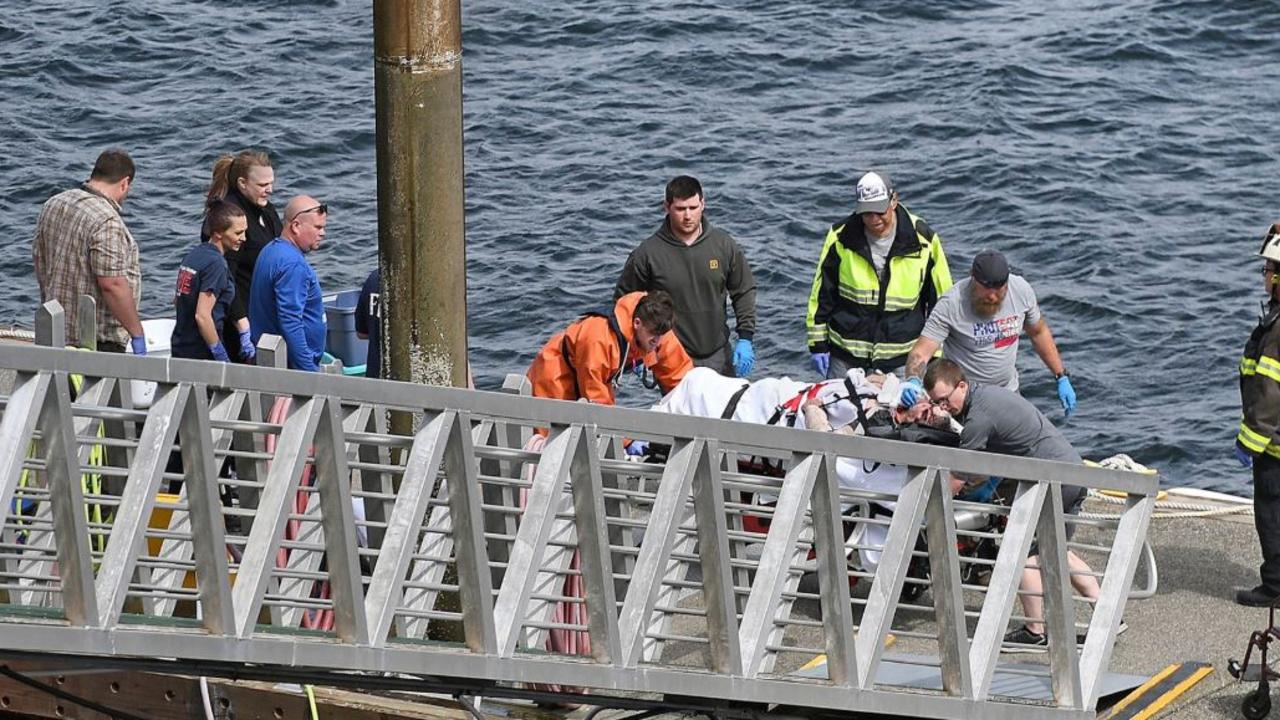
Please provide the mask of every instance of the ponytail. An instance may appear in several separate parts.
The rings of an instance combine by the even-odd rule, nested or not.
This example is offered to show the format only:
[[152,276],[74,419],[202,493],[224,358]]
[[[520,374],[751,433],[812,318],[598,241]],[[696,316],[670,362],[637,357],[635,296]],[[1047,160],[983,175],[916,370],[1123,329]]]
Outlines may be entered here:
[[230,188],[230,170],[234,161],[233,155],[225,154],[218,157],[213,167],[212,176],[206,196],[205,205],[206,211],[225,198]]

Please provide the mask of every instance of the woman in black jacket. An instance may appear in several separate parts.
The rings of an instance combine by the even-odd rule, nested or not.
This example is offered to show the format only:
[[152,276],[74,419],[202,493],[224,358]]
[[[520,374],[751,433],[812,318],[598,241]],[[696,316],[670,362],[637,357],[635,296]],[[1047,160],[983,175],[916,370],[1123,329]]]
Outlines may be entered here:
[[[206,200],[206,209],[224,199],[237,205],[245,212],[248,225],[245,242],[238,251],[228,250],[225,256],[230,274],[236,285],[235,298],[227,310],[223,332],[233,362],[248,363],[254,359],[256,351],[251,341],[247,312],[254,265],[262,248],[280,235],[283,226],[279,215],[269,199],[274,187],[274,172],[267,154],[261,151],[244,150],[234,155],[222,155],[215,163]],[[208,239],[207,228],[202,228],[202,239]],[[239,337],[238,347],[229,340]]]

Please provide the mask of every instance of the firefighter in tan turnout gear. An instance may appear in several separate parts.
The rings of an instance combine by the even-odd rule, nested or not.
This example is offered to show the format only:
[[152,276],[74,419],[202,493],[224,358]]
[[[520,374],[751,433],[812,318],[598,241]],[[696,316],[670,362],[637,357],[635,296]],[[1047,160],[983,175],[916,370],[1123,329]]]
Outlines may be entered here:
[[1240,365],[1240,386],[1243,415],[1235,445],[1236,456],[1242,465],[1253,470],[1255,522],[1261,548],[1260,584],[1254,588],[1236,590],[1236,602],[1247,606],[1266,607],[1280,599],[1280,322],[1280,277],[1280,223],[1275,223],[1268,231],[1259,254],[1264,262],[1262,273],[1268,298],[1265,314],[1248,339]]

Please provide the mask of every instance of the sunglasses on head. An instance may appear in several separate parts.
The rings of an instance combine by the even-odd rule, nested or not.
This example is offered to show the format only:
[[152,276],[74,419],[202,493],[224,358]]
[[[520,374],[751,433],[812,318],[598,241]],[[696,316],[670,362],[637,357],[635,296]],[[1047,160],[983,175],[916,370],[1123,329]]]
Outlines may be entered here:
[[296,219],[305,214],[313,212],[317,212],[322,215],[327,215],[328,211],[327,204],[321,203],[317,205],[298,212],[294,215],[292,219]]

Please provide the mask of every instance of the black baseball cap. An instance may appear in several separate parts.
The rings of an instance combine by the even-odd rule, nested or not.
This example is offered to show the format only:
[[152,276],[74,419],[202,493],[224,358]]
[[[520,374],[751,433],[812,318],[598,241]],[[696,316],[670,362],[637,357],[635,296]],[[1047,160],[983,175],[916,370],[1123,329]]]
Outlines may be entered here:
[[990,288],[997,288],[1006,284],[1009,274],[1009,265],[1004,255],[997,250],[983,249],[974,258],[971,272],[974,279],[981,284]]

